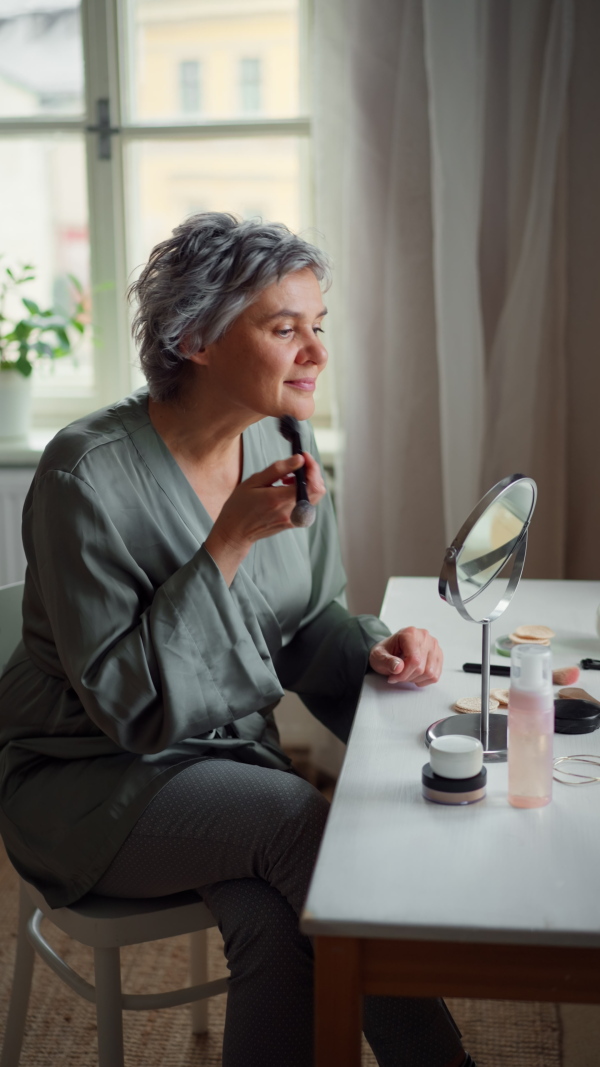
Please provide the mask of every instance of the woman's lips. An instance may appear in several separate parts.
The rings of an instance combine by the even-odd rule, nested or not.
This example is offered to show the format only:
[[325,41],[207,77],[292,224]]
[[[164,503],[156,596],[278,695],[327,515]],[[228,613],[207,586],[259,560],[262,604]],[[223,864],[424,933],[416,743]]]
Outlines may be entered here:
[[313,392],[316,386],[316,380],[313,378],[303,379],[289,380],[284,383],[286,384],[304,391]]

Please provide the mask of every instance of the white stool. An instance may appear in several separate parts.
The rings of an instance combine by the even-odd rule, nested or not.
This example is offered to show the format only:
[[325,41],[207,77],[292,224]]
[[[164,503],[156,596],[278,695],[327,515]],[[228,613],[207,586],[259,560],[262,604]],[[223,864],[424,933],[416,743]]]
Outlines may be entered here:
[[[206,930],[216,925],[215,919],[194,891],[153,899],[115,899],[89,894],[70,907],[51,909],[43,897],[32,885],[20,879],[20,903],[18,937],[12,993],[2,1053],[0,1067],[18,1067],[25,1028],[35,952],[78,994],[96,1005],[99,1067],[124,1067],[122,1019],[122,1009],[146,1010],[192,1003],[192,1029],[195,1034],[207,1031],[207,998],[227,991],[227,978],[207,982]],[[121,993],[120,947],[152,941],[190,933],[191,948],[190,965],[192,986],[159,994],[129,995]],[[39,928],[43,916],[73,939],[94,949],[95,985],[91,985],[75,972],[44,939]]]

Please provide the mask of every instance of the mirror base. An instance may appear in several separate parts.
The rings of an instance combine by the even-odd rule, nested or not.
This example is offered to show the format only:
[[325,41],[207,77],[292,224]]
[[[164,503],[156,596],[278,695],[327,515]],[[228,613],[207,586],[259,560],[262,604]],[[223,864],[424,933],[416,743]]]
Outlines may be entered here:
[[[439,720],[433,723],[428,727],[425,737],[428,746],[433,739],[452,734],[471,736],[480,739],[481,735],[481,714],[457,714]],[[484,753],[484,762],[505,762],[507,758],[507,718],[505,714],[489,713],[489,744],[487,749]]]

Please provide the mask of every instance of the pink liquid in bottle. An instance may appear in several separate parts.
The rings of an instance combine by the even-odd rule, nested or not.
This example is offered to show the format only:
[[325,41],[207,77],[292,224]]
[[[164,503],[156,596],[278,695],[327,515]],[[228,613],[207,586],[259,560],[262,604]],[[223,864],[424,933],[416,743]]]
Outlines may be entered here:
[[508,800],[513,807],[533,808],[547,805],[552,797],[554,722],[554,709],[552,685],[552,663],[549,648],[525,644],[514,647],[511,656],[511,676],[508,713]]

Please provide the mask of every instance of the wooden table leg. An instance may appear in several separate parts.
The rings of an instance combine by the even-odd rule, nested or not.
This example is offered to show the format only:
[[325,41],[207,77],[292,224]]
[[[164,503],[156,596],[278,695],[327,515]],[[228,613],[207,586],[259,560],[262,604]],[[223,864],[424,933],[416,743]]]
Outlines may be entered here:
[[361,1058],[362,1002],[360,984],[360,956],[361,948],[359,939],[318,936],[314,938],[315,950],[315,1017],[316,1067],[360,1067]]

